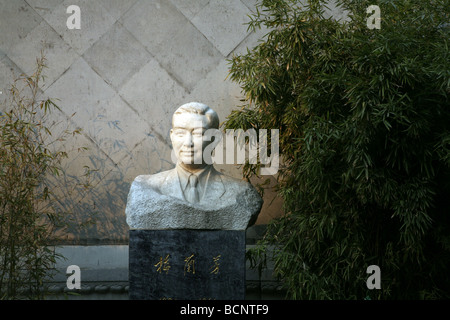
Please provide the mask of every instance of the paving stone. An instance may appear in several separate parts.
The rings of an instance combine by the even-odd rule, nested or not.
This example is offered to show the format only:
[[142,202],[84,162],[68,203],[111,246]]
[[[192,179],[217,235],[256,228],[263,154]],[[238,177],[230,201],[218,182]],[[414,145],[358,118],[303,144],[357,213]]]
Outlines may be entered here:
[[119,19],[122,15],[128,11],[137,1],[138,0],[95,0],[97,1],[102,5],[115,20]]
[[89,49],[85,52],[84,57],[94,70],[116,89],[117,89],[144,65],[150,61],[151,56],[145,48],[136,40],[132,34],[123,27],[120,23],[116,23],[106,34]]
[[61,4],[64,0],[26,0],[26,1],[40,16],[44,16],[44,15],[49,13],[56,7]]
[[247,49],[250,50],[255,47],[259,44],[266,39],[266,35],[270,32],[270,29],[266,28],[265,26],[261,26],[261,28],[258,28],[254,31],[250,32],[248,36],[236,47],[230,56],[233,55],[238,55],[247,54]]
[[[115,23],[116,19],[108,13],[98,1],[80,0],[66,0],[54,8],[51,12],[44,15],[43,17],[54,29],[77,53],[81,55],[100,38],[103,34],[107,32],[111,26]],[[66,11],[70,5],[76,5],[80,7],[81,25],[81,29],[68,29],[66,24],[67,20],[70,16]]]
[[41,88],[45,89],[49,86],[65,72],[78,57],[78,55],[44,20],[39,25],[32,30],[23,40],[14,44],[9,50],[9,57],[21,68],[23,72],[29,75],[33,74],[37,66],[36,59],[40,57],[42,52],[46,58],[45,62],[47,66],[43,71],[45,78],[40,84]]
[[261,3],[260,2],[259,0],[241,0],[242,3],[247,6],[248,9],[253,12],[256,12],[256,7],[257,3]]
[[[129,183],[125,177],[126,169],[117,166],[113,167],[108,163],[104,168],[100,168],[101,181],[97,181],[93,189],[89,191],[89,204],[95,203],[95,208],[88,210],[84,210],[80,216],[87,218],[95,212],[95,218],[98,222],[94,225],[88,227],[84,236],[89,242],[97,242],[102,239],[103,241],[107,240],[116,242],[126,243],[126,237],[128,229],[126,222],[125,212],[126,200],[129,189]],[[113,267],[104,267],[113,270],[115,262],[114,259],[118,257],[105,252],[102,259],[111,259],[111,261],[99,261],[103,265],[108,264]],[[93,279],[99,280],[107,278],[113,274],[104,275],[96,273],[92,275]],[[96,262],[100,259],[95,259],[91,262]]]
[[22,42],[26,35],[40,23],[43,19],[23,0],[15,0],[13,1],[2,1],[0,13],[0,31],[0,46],[1,50],[8,54],[9,54],[9,48],[18,42]]
[[154,55],[157,55],[161,50],[162,43],[173,38],[176,33],[185,26],[188,21],[169,1],[157,0],[140,0],[120,18],[120,22]]
[[[230,65],[228,61],[222,60],[217,66],[202,79],[200,79],[194,88],[186,99],[188,101],[198,101],[204,103],[214,109],[218,114],[220,122],[223,122],[230,113],[233,107],[239,105],[242,98],[241,88],[238,84],[233,82],[228,78]],[[212,96],[211,92],[215,92]]]
[[[142,119],[122,100],[120,96],[97,75],[82,58],[79,58],[65,74],[61,77],[45,92],[47,96],[60,99],[57,103],[63,112],[68,116],[74,115],[71,120],[79,127],[83,128],[86,135],[90,137],[103,152],[116,164],[140,142],[149,132],[149,125]],[[72,87],[70,91],[63,88]]]
[[136,145],[146,138],[150,131],[149,125],[132,110],[127,105],[117,93],[111,100],[101,101],[95,110],[96,114],[89,118],[89,120],[84,126],[86,132],[109,157],[117,164],[136,147]]
[[0,57],[0,93],[1,91],[0,98],[0,112],[6,108],[7,106],[3,103],[7,101],[8,97],[10,97],[9,90],[14,81],[22,72],[5,54]]
[[141,143],[132,150],[130,155],[120,161],[120,167],[122,168],[123,180],[130,184],[138,175],[147,174],[152,174],[171,169],[175,166],[170,160],[170,154],[172,149],[169,143],[161,140],[157,137],[155,135],[149,134]]
[[209,0],[170,0],[183,14],[184,15],[190,20],[195,17],[196,14],[204,7],[209,3]]
[[212,42],[217,49],[221,52],[223,56],[228,56],[229,54],[248,34],[247,30],[248,26],[244,24],[250,21],[247,15],[251,14],[250,10],[239,0],[222,1],[218,0],[211,0],[208,5],[203,8],[192,20],[192,23],[205,35],[208,40]]
[[153,59],[143,67],[125,84],[121,87],[120,95],[126,102],[136,110],[138,114],[143,120],[147,121],[155,134],[165,137],[170,129],[171,125],[171,115],[182,103],[186,94],[185,90],[161,67],[157,61]]
[[49,96],[60,99],[59,106],[65,114],[70,116],[74,113],[73,121],[82,128],[91,119],[96,117],[98,113],[96,110],[101,101],[110,100],[116,93],[98,74],[93,71],[83,58],[78,58],[63,75],[48,88],[45,93]]
[[328,1],[327,5],[324,9],[324,17],[327,18],[331,17],[336,20],[346,21],[350,21],[349,14],[349,12],[344,10],[336,5],[336,0],[331,0],[329,1]]
[[219,51],[205,38],[203,34],[194,27],[191,23],[187,23],[183,27],[177,34],[173,35],[173,38],[164,43],[161,49],[155,57],[168,72],[178,79],[187,91],[191,91],[199,80],[205,78],[207,75],[223,58]]
[[[77,212],[78,222],[85,218],[87,214],[91,214],[92,210],[88,212],[87,207],[93,207],[91,190],[86,190],[80,187],[75,186],[84,180],[82,176],[85,172],[85,166],[89,166],[93,170],[99,170],[94,172],[90,180],[92,186],[97,186],[103,177],[96,174],[106,167],[109,171],[114,165],[96,145],[92,140],[83,135],[76,135],[68,138],[65,142],[65,148],[59,149],[61,151],[65,150],[69,156],[61,161],[61,167],[65,175],[54,177],[49,177],[48,181],[53,187],[54,196],[58,199],[61,207],[68,212]],[[89,151],[78,151],[82,147],[88,147]],[[67,232],[63,232],[63,238],[69,237]],[[103,157],[103,161],[91,161]],[[76,235],[78,237],[85,234],[81,233]],[[81,226],[79,229],[82,230]]]

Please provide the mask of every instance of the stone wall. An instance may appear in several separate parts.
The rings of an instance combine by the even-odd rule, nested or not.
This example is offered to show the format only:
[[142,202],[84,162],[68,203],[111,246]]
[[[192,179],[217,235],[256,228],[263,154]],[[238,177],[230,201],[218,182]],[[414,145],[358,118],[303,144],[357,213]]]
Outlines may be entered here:
[[[137,175],[161,172],[174,167],[170,155],[171,148],[169,136],[171,115],[176,108],[186,102],[199,101],[207,104],[217,111],[222,122],[233,109],[240,107],[242,96],[239,86],[227,79],[229,64],[227,59],[254,46],[266,31],[248,33],[247,24],[256,0],[11,0],[0,0],[0,101],[7,97],[9,83],[21,73],[30,74],[34,71],[36,59],[43,49],[48,65],[41,87],[41,97],[54,98],[61,110],[51,114],[57,133],[66,123],[71,130],[82,129],[82,134],[66,142],[64,147],[70,151],[69,158],[63,165],[68,175],[80,176],[87,165],[93,170],[91,183],[93,187],[89,194],[73,194],[75,208],[74,221],[81,221],[95,213],[96,224],[86,229],[76,228],[59,235],[65,244],[126,244],[128,235],[124,212],[129,185]],[[262,225],[281,213],[281,202],[277,199],[269,205],[274,195],[270,193],[257,223]],[[65,23],[72,13],[65,12],[70,5],[78,5],[81,11],[81,29],[69,29]],[[242,176],[238,166],[220,165],[219,170],[236,177]],[[88,147],[88,152],[78,152],[78,147]]]
[[[137,175],[156,173],[173,167],[169,135],[171,116],[175,109],[186,102],[197,101],[205,103],[217,111],[222,122],[233,109],[240,107],[242,96],[239,86],[227,79],[230,58],[255,46],[267,31],[248,32],[246,24],[255,7],[256,0],[0,0],[0,102],[8,97],[8,86],[17,75],[33,73],[36,60],[42,49],[47,59],[46,77],[41,87],[40,97],[56,98],[61,111],[55,111],[51,116],[55,137],[67,125],[70,130],[82,129],[82,134],[60,145],[69,151],[69,158],[62,164],[68,176],[81,176],[86,165],[92,170],[92,188],[88,194],[72,194],[73,202],[63,203],[74,208],[73,220],[77,223],[95,214],[96,224],[87,228],[77,227],[58,234],[64,245],[58,249],[67,259],[56,264],[57,275],[50,285],[58,298],[65,287],[67,265],[79,265],[82,272],[82,298],[127,298],[128,274],[128,227],[125,221],[125,205],[130,184]],[[270,265],[261,275],[254,270],[247,269],[247,290],[250,298],[283,297],[272,278]],[[262,235],[265,224],[281,213],[281,200],[268,191],[256,226],[247,231],[247,247],[251,247]],[[81,30],[68,30],[66,22],[69,15],[66,11],[71,4],[81,8]],[[221,165],[215,167],[225,173],[237,177],[243,176],[238,166]],[[332,7],[331,13],[341,18],[342,14]],[[64,181],[61,181],[59,192],[64,193]],[[0,113],[9,107],[5,104],[1,104]],[[90,148],[85,152],[78,152],[79,147]]]
[[[46,291],[45,299],[50,300],[56,299],[93,300],[103,299],[108,300],[127,300],[129,288],[128,273],[129,256],[128,251],[128,245],[102,245],[100,246],[63,246],[56,249],[58,253],[63,255],[67,259],[58,261],[55,267],[55,273],[49,281],[44,283],[44,287]],[[256,268],[252,268],[249,261],[246,262],[246,282],[245,299],[282,299],[287,295],[279,282],[273,278],[273,262],[268,260],[267,268],[259,272]],[[66,282],[68,278],[66,272],[68,265],[77,265],[80,269],[80,289],[68,289]],[[253,245],[247,245],[247,250],[255,246]]]

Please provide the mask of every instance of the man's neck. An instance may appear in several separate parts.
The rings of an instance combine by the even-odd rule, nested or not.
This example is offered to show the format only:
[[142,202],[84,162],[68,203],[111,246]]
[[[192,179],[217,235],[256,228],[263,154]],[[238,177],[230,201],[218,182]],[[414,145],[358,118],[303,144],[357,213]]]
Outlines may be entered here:
[[183,169],[189,172],[197,175],[204,171],[208,166],[207,164],[186,164],[182,162],[178,162],[178,164],[177,165],[181,167]]

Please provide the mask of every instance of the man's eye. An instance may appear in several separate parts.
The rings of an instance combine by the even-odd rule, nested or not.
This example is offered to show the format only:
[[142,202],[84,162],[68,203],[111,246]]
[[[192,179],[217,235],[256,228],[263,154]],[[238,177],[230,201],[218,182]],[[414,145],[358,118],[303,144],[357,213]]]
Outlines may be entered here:
[[202,137],[203,135],[202,131],[195,131],[191,134],[193,134],[193,136],[198,137]]
[[181,136],[185,135],[185,131],[181,130],[176,130],[175,133],[175,135],[180,136]]

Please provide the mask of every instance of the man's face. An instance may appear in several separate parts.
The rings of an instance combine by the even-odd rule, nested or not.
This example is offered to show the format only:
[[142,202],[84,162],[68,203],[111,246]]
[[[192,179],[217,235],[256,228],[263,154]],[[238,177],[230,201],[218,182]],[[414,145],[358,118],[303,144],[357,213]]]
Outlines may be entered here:
[[203,152],[206,146],[212,142],[208,141],[203,141],[203,134],[208,128],[208,119],[203,115],[191,113],[174,114],[173,121],[173,127],[171,130],[170,136],[175,154],[178,160],[185,164],[195,164],[199,165],[203,164]]

